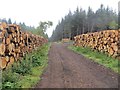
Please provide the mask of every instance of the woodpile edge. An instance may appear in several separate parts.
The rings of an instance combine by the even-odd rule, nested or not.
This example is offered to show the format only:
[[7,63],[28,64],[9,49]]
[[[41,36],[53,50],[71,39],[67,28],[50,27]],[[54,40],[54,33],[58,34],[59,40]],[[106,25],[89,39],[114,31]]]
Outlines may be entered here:
[[104,53],[108,54],[108,55],[113,57],[115,58],[119,58],[120,56],[120,29],[118,30],[107,30],[91,33],[79,35],[74,37],[75,42],[74,45],[76,46],[85,47],[89,47],[94,50],[97,50]]
[[21,60],[22,57],[25,56],[26,53],[28,53],[32,52],[32,50],[42,45],[47,42],[47,39],[46,39],[41,36],[35,35],[29,32],[25,32],[21,31],[21,27],[19,25],[13,24],[7,24],[3,22],[4,23],[0,23],[0,67],[1,69],[5,69],[7,67],[11,65],[15,62],[19,60]]

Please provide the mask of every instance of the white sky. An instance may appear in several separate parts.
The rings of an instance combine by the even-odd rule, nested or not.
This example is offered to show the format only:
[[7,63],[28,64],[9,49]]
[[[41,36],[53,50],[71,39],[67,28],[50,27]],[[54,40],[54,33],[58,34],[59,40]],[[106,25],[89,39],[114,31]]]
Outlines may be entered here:
[[59,20],[66,15],[69,11],[70,9],[72,12],[77,9],[75,8],[78,7],[76,6],[81,7],[86,10],[88,9],[88,6],[90,6],[94,11],[98,9],[102,3],[106,8],[108,6],[114,8],[112,9],[117,11],[118,7],[118,1],[120,0],[0,0],[0,18],[7,18],[5,19],[11,18],[14,23],[15,19],[17,22],[25,22],[26,25],[37,26],[40,21],[45,21],[49,20],[53,22],[54,26],[47,30],[48,35],[51,36],[53,30],[57,24]]

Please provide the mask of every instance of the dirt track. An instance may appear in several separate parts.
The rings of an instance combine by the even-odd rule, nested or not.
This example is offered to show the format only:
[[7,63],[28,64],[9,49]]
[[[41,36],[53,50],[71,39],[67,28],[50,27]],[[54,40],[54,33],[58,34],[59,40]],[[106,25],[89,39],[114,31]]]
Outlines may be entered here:
[[81,55],[79,55],[68,49],[66,44],[61,44],[53,43],[49,52],[49,62],[48,67],[42,77],[42,80],[37,84],[36,88],[118,88],[118,75],[103,66],[96,63],[91,60],[87,59]]

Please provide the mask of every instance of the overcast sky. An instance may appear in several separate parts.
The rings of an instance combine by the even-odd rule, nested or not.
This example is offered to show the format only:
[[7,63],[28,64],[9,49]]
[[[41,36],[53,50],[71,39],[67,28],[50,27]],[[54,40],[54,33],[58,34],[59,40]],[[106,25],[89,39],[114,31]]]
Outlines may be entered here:
[[118,1],[120,0],[0,0],[0,18],[7,18],[5,19],[11,18],[13,22],[15,19],[18,22],[25,22],[27,26],[28,25],[34,26],[36,27],[40,21],[45,21],[49,20],[53,22],[54,26],[47,30],[48,35],[51,36],[53,30],[57,24],[59,20],[66,15],[69,11],[70,9],[72,12],[77,9],[76,8],[78,5],[78,7],[82,7],[83,9],[87,10],[88,6],[90,6],[94,11],[98,9],[100,6],[100,4],[102,4],[106,7],[108,6],[112,8],[113,8],[114,11],[115,9],[117,13],[118,9]]

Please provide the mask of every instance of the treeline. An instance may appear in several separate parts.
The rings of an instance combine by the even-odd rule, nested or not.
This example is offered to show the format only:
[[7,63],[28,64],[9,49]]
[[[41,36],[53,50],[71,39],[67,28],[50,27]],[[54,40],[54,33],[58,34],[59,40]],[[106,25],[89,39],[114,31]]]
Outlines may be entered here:
[[39,26],[35,28],[35,30],[30,31],[34,34],[36,34],[42,36],[46,38],[48,38],[48,36],[46,32],[48,28],[50,28],[53,24],[53,22],[49,21],[40,21],[39,24]]
[[33,30],[36,28],[33,26],[28,26],[23,22],[19,22],[18,24],[15,20],[13,23],[10,17],[8,20],[5,18],[1,19],[0,18],[0,22],[6,22],[8,24],[17,24],[21,26],[23,32],[24,31],[27,31],[30,30],[28,31]]
[[69,13],[63,18],[62,18],[61,22],[60,20],[54,31],[53,32],[53,33],[50,39],[52,41],[57,41],[62,39],[63,38],[68,38],[73,39],[74,37],[75,36],[81,34],[90,32],[94,32],[102,30],[114,29],[118,29],[118,14],[110,8],[108,6],[106,9],[102,3],[99,9],[94,12],[91,7],[90,8],[89,6],[87,11],[82,9],[81,7],[80,10],[77,6],[76,11],[75,10],[73,14],[70,10]]
[[48,36],[46,32],[47,28],[51,27],[53,24],[51,21],[41,21],[39,22],[39,26],[35,27],[33,26],[28,26],[23,22],[16,23],[16,21],[14,22],[13,23],[10,17],[8,20],[5,18],[2,19],[0,19],[0,22],[6,22],[8,24],[16,24],[20,25],[22,31],[29,32],[33,33],[34,34],[42,36],[46,38],[48,38]]
[[120,28],[120,11],[118,11],[118,28]]

